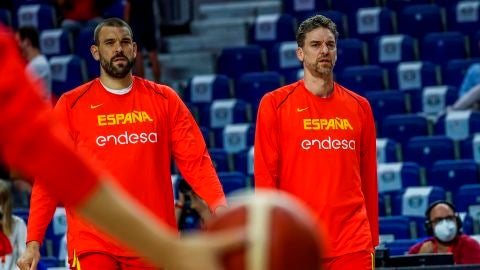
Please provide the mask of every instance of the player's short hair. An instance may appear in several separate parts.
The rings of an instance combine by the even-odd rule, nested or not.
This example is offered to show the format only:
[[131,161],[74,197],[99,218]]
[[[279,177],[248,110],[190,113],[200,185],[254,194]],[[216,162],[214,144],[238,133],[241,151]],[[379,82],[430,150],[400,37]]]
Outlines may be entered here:
[[339,35],[336,24],[329,18],[322,15],[315,15],[302,22],[298,28],[296,35],[296,39],[298,47],[303,47],[305,42],[306,34],[315,29],[321,27],[329,29],[334,35],[336,41]]
[[20,40],[24,41],[22,40],[28,39],[31,43],[34,48],[38,49],[40,48],[39,43],[39,34],[38,29],[32,26],[23,26],[19,28],[18,28],[17,32],[18,32],[20,39]]
[[128,23],[127,23],[121,19],[113,17],[112,18],[108,18],[99,23],[96,27],[94,31],[94,35],[93,40],[94,44],[98,46],[99,44],[99,33],[103,27],[107,26],[108,27],[124,27],[128,29],[133,40],[133,32],[131,28]]

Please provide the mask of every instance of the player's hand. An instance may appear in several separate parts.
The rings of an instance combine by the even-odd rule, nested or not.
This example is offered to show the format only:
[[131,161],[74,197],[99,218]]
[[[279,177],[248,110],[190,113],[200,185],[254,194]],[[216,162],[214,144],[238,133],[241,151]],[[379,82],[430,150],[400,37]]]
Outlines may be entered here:
[[424,243],[423,243],[419,251],[419,254],[429,253],[433,253],[434,250],[433,241],[428,241]]
[[244,231],[240,229],[234,229],[232,230],[208,234],[202,233],[188,234],[183,236],[181,240],[176,242],[175,247],[171,251],[171,262],[164,268],[171,270],[220,270],[224,269],[221,264],[221,259],[224,254],[230,251],[241,248],[246,245],[246,236]]
[[17,261],[17,266],[18,266],[20,270],[36,270],[37,268],[38,263],[40,259],[40,246],[39,242],[35,241],[32,241],[27,244],[25,251],[23,253]]

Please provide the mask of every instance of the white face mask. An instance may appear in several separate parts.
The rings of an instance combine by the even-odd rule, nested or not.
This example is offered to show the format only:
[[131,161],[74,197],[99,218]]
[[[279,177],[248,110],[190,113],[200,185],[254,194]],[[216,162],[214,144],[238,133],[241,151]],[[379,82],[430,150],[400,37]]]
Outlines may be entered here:
[[451,220],[443,220],[441,221],[435,225],[434,230],[434,234],[436,238],[443,242],[449,242],[454,239],[457,233],[457,223]]

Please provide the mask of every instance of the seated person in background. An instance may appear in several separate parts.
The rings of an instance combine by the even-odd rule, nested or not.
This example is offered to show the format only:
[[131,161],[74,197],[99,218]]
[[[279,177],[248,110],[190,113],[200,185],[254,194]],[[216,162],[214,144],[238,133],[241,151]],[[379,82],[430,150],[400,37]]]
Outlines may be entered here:
[[468,69],[463,80],[459,90],[459,98],[460,98],[470,91],[476,86],[480,85],[480,63],[476,64],[472,64]]
[[[480,84],[478,84],[470,89],[470,90],[457,99],[455,103],[452,105],[451,109],[454,110],[470,110],[468,109],[476,110],[480,110]],[[478,76],[479,79],[480,77],[480,73],[476,75]],[[479,73],[480,71],[480,64],[479,66]]]
[[425,227],[427,234],[433,236],[411,247],[408,253],[409,254],[442,253],[452,253],[453,255],[455,264],[480,264],[480,245],[476,240],[461,232],[462,222],[456,214],[454,206],[446,201],[436,201],[430,205],[426,212],[426,216]]
[[178,200],[176,200],[175,205],[175,213],[177,221],[179,231],[184,231],[200,229],[212,216],[212,214],[206,202],[202,199],[195,193],[187,182],[182,178],[179,184]]

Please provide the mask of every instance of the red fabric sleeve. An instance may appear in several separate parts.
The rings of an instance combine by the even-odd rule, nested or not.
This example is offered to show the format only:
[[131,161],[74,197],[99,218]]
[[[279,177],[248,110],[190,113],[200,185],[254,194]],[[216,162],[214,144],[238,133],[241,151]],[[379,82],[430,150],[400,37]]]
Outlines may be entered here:
[[376,147],[376,134],[373,115],[368,101],[364,100],[365,103],[361,105],[365,111],[365,124],[363,128],[361,156],[360,166],[361,172],[362,190],[365,198],[365,202],[372,238],[373,248],[379,244],[378,198],[378,181],[377,170]]
[[[0,120],[0,151],[7,164],[26,175],[32,177],[37,175],[59,200],[68,205],[78,205],[95,188],[98,182],[97,178],[98,172],[94,171],[85,159],[79,158],[70,145],[67,138],[60,132],[56,124],[52,121],[53,117],[48,105],[41,97],[41,92],[26,75],[24,62],[18,51],[17,46],[12,34],[4,28],[0,27],[0,58],[4,62],[0,67],[0,107],[2,116]],[[76,184],[72,190],[72,183]]]
[[259,106],[256,125],[254,149],[254,166],[255,188],[278,188],[279,168],[278,141],[276,123],[277,122],[273,100],[269,94],[268,94],[262,98]]
[[456,263],[465,264],[480,264],[480,244],[474,239],[466,235],[461,235],[460,238],[462,247],[459,249],[461,250],[455,251],[455,257]]
[[193,117],[188,109],[177,95],[172,94],[172,104],[175,111],[170,114],[171,118],[170,121],[171,125],[172,147],[173,154],[176,164],[185,180],[190,184],[192,188],[209,206],[214,213],[217,207],[227,205],[226,199],[221,185],[210,157],[204,140],[200,130]]
[[27,228],[27,243],[31,241],[37,241],[43,243],[44,236],[48,226],[52,219],[56,209],[57,202],[44,185],[42,181],[35,181],[32,192],[30,202],[30,208],[28,221]]
[[408,254],[418,254],[420,250],[421,247],[425,241],[423,241],[418,243],[417,243],[410,248],[408,252]]

